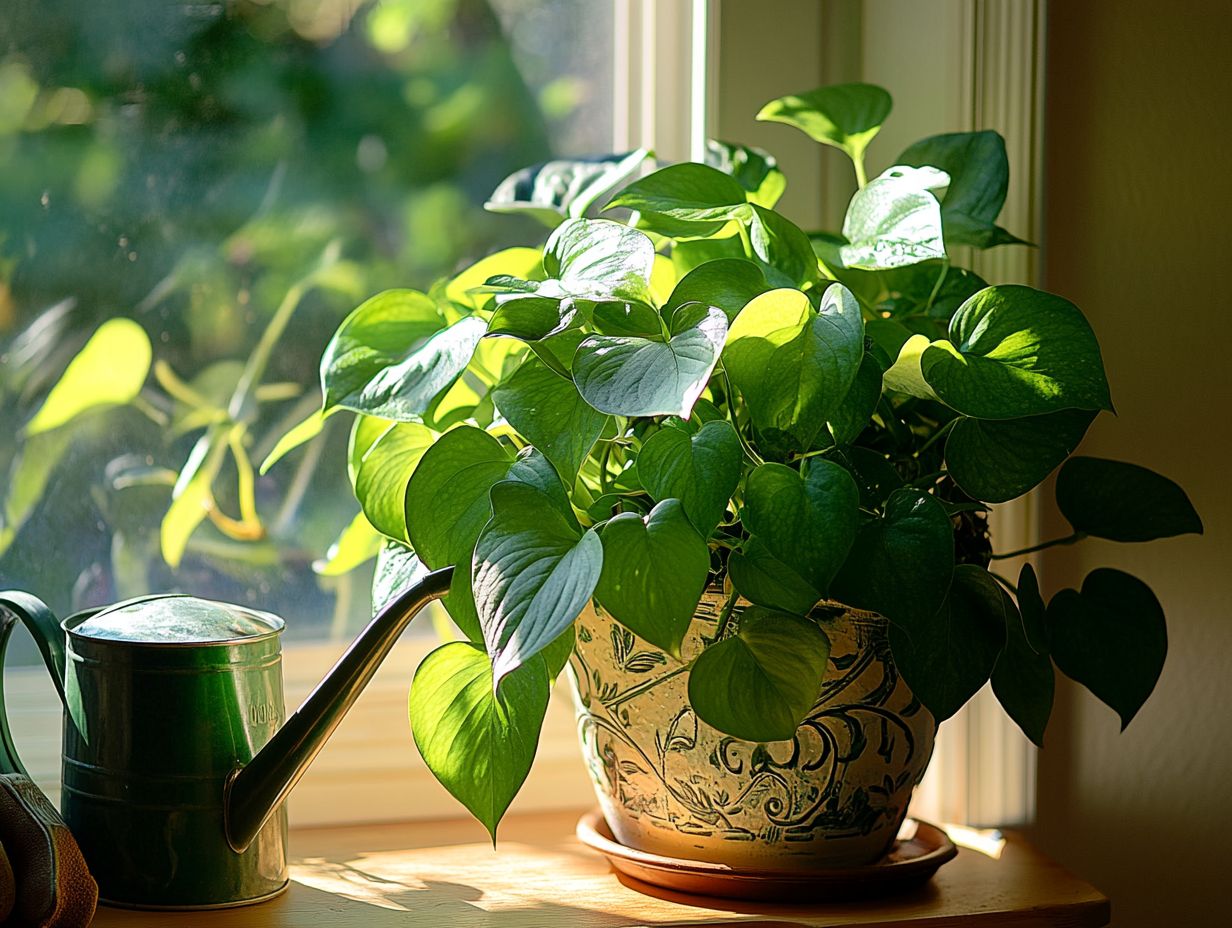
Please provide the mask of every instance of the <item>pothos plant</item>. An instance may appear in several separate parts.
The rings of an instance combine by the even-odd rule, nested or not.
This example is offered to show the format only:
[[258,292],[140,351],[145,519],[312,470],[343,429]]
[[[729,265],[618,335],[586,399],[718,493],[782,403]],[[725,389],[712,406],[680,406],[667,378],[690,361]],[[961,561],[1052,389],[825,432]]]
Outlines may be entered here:
[[[1056,499],[1073,532],[1039,547],[1093,537],[1136,542],[1201,530],[1200,520],[1179,486],[1137,465],[1071,455],[1097,414],[1113,409],[1097,340],[1079,309],[1061,297],[1023,286],[991,286],[954,262],[958,249],[1021,244],[995,223],[1006,196],[1008,167],[1003,140],[993,131],[937,135],[906,148],[887,171],[867,180],[863,153],[891,109],[890,95],[878,87],[852,83],[768,103],[759,118],[787,123],[851,157],[858,183],[840,233],[806,233],[773,208],[786,184],[772,157],[756,149],[711,143],[709,163],[672,164],[624,184],[602,211],[624,219],[588,218],[596,202],[630,177],[646,153],[531,168],[504,183],[492,208],[533,212],[554,226],[544,245],[495,253],[428,293],[395,289],[368,300],[342,323],[322,358],[323,416],[355,412],[349,468],[362,512],[339,543],[379,553],[377,599],[428,569],[455,568],[446,607],[466,640],[445,644],[426,657],[411,685],[410,715],[415,741],[434,775],[492,831],[530,769],[552,682],[570,657],[574,619],[590,606],[680,661],[694,712],[717,730],[751,742],[789,739],[818,697],[830,646],[814,608],[827,599],[886,616],[893,659],[913,691],[939,722],[949,717],[989,680],[1004,708],[1034,742],[1041,743],[1053,699],[1054,664],[1130,721],[1157,682],[1167,648],[1163,611],[1143,581],[1106,567],[1045,601],[1029,564],[1015,579],[998,575],[990,546],[984,513],[1034,488],[1057,467]],[[716,635],[685,665],[680,644],[708,586],[727,595]]]

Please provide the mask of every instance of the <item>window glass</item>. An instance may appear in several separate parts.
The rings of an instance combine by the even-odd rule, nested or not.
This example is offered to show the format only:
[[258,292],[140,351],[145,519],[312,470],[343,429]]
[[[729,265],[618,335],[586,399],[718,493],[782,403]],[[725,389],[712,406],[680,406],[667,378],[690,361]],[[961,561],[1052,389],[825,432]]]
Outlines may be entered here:
[[[31,590],[61,613],[150,591],[177,589],[258,606],[288,618],[288,639],[345,638],[368,616],[370,567],[342,576],[321,576],[314,568],[358,509],[344,474],[349,416],[334,416],[321,434],[261,476],[254,471],[284,432],[318,407],[317,359],[338,322],[363,299],[389,286],[425,288],[466,261],[537,233],[530,221],[483,211],[484,198],[512,170],[550,157],[609,151],[612,131],[613,3],[554,0],[247,0],[167,4],[136,0],[6,0],[0,7],[0,430],[0,586]],[[117,356],[130,376],[100,375]]]

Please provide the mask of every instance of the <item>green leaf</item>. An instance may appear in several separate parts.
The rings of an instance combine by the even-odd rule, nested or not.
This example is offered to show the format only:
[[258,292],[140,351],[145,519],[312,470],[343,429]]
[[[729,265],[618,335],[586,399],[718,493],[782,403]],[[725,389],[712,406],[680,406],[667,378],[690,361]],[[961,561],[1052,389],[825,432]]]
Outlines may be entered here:
[[374,528],[362,512],[359,512],[330,546],[324,559],[313,563],[314,572],[322,576],[337,576],[345,574],[376,556],[381,549],[383,539],[381,533]]
[[372,605],[374,616],[430,572],[411,549],[403,544],[386,540],[378,553],[372,583]]
[[836,446],[854,442],[868,425],[882,395],[883,375],[881,367],[870,353],[864,353],[855,377],[842,401],[830,415],[827,424],[830,439]]
[[69,364],[25,429],[25,436],[32,436],[58,428],[90,410],[131,402],[139,393],[149,372],[152,352],[148,336],[136,322],[126,318],[114,318],[103,323]]
[[385,291],[361,305],[344,320],[326,348],[321,363],[322,386],[325,395],[324,412],[340,406],[366,414],[401,421],[416,421],[428,408],[434,398],[454,381],[468,364],[486,327],[481,317],[465,317],[445,329],[434,300],[413,290]]
[[1053,659],[1062,672],[1083,685],[1121,717],[1123,731],[1150,695],[1163,668],[1167,650],[1167,634],[1163,610],[1151,589],[1138,578],[1111,568],[1098,568],[1087,575],[1080,592],[1067,588],[1057,593],[1048,605],[1046,618]]
[[781,122],[796,127],[818,142],[840,148],[854,160],[860,160],[866,147],[880,129],[892,106],[891,94],[877,86],[859,82],[819,88],[805,93],[786,96],[767,103],[757,115],[757,120]]
[[727,335],[727,320],[722,310],[700,304],[690,304],[677,310],[673,320],[671,337],[665,342],[636,337],[590,335],[581,342],[573,361],[573,371],[578,389],[589,404],[602,412],[627,416],[675,415],[688,419],[695,402],[705,388]]
[[476,541],[473,563],[473,592],[496,684],[552,643],[579,615],[596,589],[603,562],[603,545],[593,529],[583,534],[558,513],[544,494],[525,484],[509,480],[491,487],[492,516]]
[[294,449],[316,437],[323,430],[327,416],[321,410],[315,410],[306,418],[294,426],[279,438],[274,447],[261,464],[259,470],[260,475],[264,476],[281,458]]
[[543,253],[537,248],[511,247],[483,257],[453,277],[444,287],[444,295],[450,301],[472,312],[481,309],[488,299],[484,285],[492,276],[507,275],[519,278],[534,278],[541,267]]
[[572,327],[579,320],[573,300],[516,294],[506,296],[498,294],[496,308],[488,323],[487,335],[506,335],[529,341],[543,339]]
[[609,521],[602,531],[603,561],[595,598],[617,621],[649,643],[677,656],[707,581],[710,563],[709,551],[705,542],[690,523],[679,500],[669,499],[656,505],[645,519],[633,512],[621,513]]
[[771,431],[791,434],[801,449],[808,447],[829,416],[841,405],[863,359],[863,323],[858,304],[847,289],[835,283],[824,292],[820,313],[814,312],[807,296],[799,291],[781,288],[754,298],[732,323],[723,356],[727,372],[748,403],[753,423],[762,433]]
[[763,272],[755,263],[743,258],[721,258],[705,262],[688,272],[676,285],[663,309],[663,316],[670,320],[677,309],[683,305],[694,302],[723,309],[730,323],[751,300],[770,289]]
[[705,161],[707,165],[733,177],[747,192],[749,201],[766,208],[772,208],[779,199],[786,188],[786,180],[773,155],[759,148],[709,139],[706,142]]
[[507,478],[513,455],[493,437],[480,429],[464,425],[445,433],[424,454],[408,483],[405,498],[406,527],[413,548],[430,568],[435,569],[469,560],[479,533],[490,517],[489,492],[496,483]]
[[889,637],[895,663],[914,694],[940,723],[954,714],[988,681],[1006,641],[1006,603],[999,585],[984,569],[971,564],[961,564],[954,568],[952,583],[941,607],[933,611],[920,609],[903,611],[891,623]]
[[481,648],[468,642],[452,642],[434,650],[419,667],[412,682],[409,704],[409,718],[416,746],[435,778],[483,824],[494,840],[498,824],[526,777],[533,762],[549,696],[547,673],[541,658],[506,676],[499,690],[495,688],[491,663]]
[[807,615],[822,597],[820,592],[815,589],[796,572],[774,556],[759,538],[754,536],[747,538],[741,551],[733,551],[728,558],[728,573],[733,586],[744,598],[755,604],[803,616]]
[[834,581],[832,595],[847,605],[876,612],[895,622],[926,622],[941,607],[949,587],[954,563],[953,531],[944,506],[934,497],[918,490],[904,488],[893,491],[887,500],[883,517],[865,525],[860,529],[846,562]]
[[782,215],[772,210],[754,205],[752,218],[749,225],[749,237],[754,255],[760,262],[768,282],[775,287],[800,287],[820,281],[818,262],[811,243],[807,235]]
[[690,703],[700,719],[725,734],[747,741],[766,742],[790,739],[820,695],[822,680],[828,664],[830,645],[824,633],[812,621],[752,605],[740,614],[738,633],[708,647],[695,659],[690,671],[688,690]]
[[941,205],[930,189],[944,185],[948,178],[936,169],[894,166],[853,195],[844,221],[843,234],[848,243],[838,247],[838,259],[843,267],[875,270],[896,268],[946,256],[942,231]]
[[1061,298],[1022,285],[989,286],[965,302],[950,321],[949,341],[932,342],[920,355],[920,368],[925,381],[947,405],[968,416],[985,419],[1011,419],[1068,409],[1111,410],[1112,406],[1098,343],[1089,325],[1076,306]]
[[535,217],[550,227],[555,227],[567,217],[581,217],[592,204],[636,171],[649,154],[647,148],[634,151],[581,159],[554,160],[524,168],[511,174],[498,186],[484,206],[489,211],[501,213],[524,213]]
[[850,475],[840,465],[813,458],[803,474],[781,464],[763,464],[754,469],[747,479],[742,517],[745,527],[762,541],[775,557],[793,569],[815,589],[824,594],[851,549],[858,527],[858,490]]
[[493,389],[493,400],[503,416],[523,437],[542,452],[553,464],[566,485],[572,486],[581,465],[601,433],[608,418],[584,401],[573,382],[552,371],[534,355],[529,355],[517,370]]
[[644,233],[609,220],[568,219],[556,229],[545,245],[543,262],[545,272],[558,284],[562,294],[595,301],[624,299],[649,302],[649,282],[654,262],[654,245]]
[[508,471],[508,479],[529,485],[544,495],[549,503],[574,527],[578,527],[578,522],[564,485],[558,472],[543,453],[534,447],[528,446],[520,451]]
[[1045,646],[1045,605],[1041,597],[1035,573],[1030,564],[1024,564],[1018,583],[1018,608],[1006,602],[1007,638],[1005,647],[998,659],[991,678],[993,692],[1005,710],[1032,742],[1041,747],[1053,704],[1055,682],[1052,661]]
[[659,234],[671,237],[707,237],[717,232],[730,220],[748,216],[750,212],[744,187],[734,178],[712,167],[696,163],[682,163],[665,167],[630,184],[612,199],[606,209],[625,208],[639,212],[639,225]]
[[660,502],[674,498],[680,500],[689,519],[703,537],[708,537],[722,519],[728,503],[740,480],[743,456],[739,438],[733,426],[724,419],[706,422],[693,436],[679,429],[664,428],[650,436],[638,454],[636,467],[639,479],[654,500]]
[[363,454],[355,474],[355,494],[368,521],[381,533],[401,542],[408,541],[406,519],[406,494],[408,482],[424,455],[440,436],[422,423],[392,423]]
[[3,502],[3,516],[0,520],[0,557],[12,546],[22,526],[35,510],[56,470],[57,466],[73,445],[74,429],[60,429],[27,437],[21,443],[6,479]]
[[594,305],[590,321],[594,329],[603,335],[628,336],[637,336],[659,339],[664,335],[664,327],[659,312],[647,304],[635,302],[605,301]]
[[971,245],[980,248],[1022,242],[994,223],[1005,202],[1008,187],[1009,167],[1004,140],[996,131],[985,130],[977,132],[960,132],[932,136],[909,146],[896,161],[900,164],[914,166],[931,166],[949,174],[950,182],[942,203],[942,215],[946,241],[952,245]]
[[1056,483],[1056,497],[1059,509],[1078,533],[1122,542],[1140,542],[1190,533],[1203,534],[1202,522],[1182,488],[1171,480],[1144,467],[1124,462],[1083,456],[1069,459],[1060,470]]
[[992,503],[1004,502],[1022,495],[1037,485],[1078,446],[1097,413],[1085,410],[1063,410],[1058,412],[1021,419],[987,420],[959,417],[946,440],[945,459],[949,475],[962,490],[974,499]]

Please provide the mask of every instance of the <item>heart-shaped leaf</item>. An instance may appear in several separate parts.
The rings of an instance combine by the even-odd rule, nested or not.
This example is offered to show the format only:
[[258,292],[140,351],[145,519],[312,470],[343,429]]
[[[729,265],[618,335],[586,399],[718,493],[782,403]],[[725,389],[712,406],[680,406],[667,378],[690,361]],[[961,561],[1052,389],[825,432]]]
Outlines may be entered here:
[[339,406],[382,418],[413,422],[427,409],[432,399],[453,381],[467,365],[484,330],[483,319],[466,317],[443,330],[444,321],[434,300],[424,294],[409,290],[391,290],[380,294],[363,303],[344,320],[325,349],[320,366],[325,412]]
[[391,423],[363,454],[355,473],[355,493],[369,522],[385,535],[402,542],[408,541],[405,509],[407,484],[422,458],[438,437],[436,432],[420,423]]
[[789,95],[767,103],[757,115],[758,120],[781,122],[796,127],[818,142],[840,148],[854,160],[861,159],[868,144],[877,133],[892,107],[891,95],[882,88],[871,84],[851,83],[820,88],[804,93]]
[[931,612],[921,609],[900,612],[890,626],[889,639],[896,666],[914,694],[932,714],[938,723],[952,716],[988,681],[1006,641],[1006,603],[999,585],[983,568],[969,564],[961,564],[954,568],[949,592],[940,608]]
[[527,357],[515,372],[499,383],[492,391],[493,401],[507,421],[528,441],[537,448],[552,462],[566,485],[571,487],[582,463],[602,431],[608,417],[597,411],[582,398],[573,382],[555,373],[535,356]]
[[567,217],[581,217],[591,205],[635,172],[650,153],[646,148],[624,153],[617,153],[590,158],[553,160],[516,171],[501,182],[484,206],[489,211],[503,213],[524,213],[535,217],[550,227],[555,227]]
[[1046,619],[1053,660],[1063,673],[1080,683],[1120,716],[1123,731],[1150,695],[1162,671],[1167,651],[1167,634],[1163,610],[1151,589],[1138,578],[1111,568],[1099,568],[1087,574],[1080,592],[1069,588],[1059,591],[1048,605]]
[[524,781],[533,762],[549,696],[548,674],[541,657],[507,676],[497,690],[490,661],[482,648],[468,642],[452,642],[436,649],[424,659],[413,678],[409,702],[409,717],[415,743],[427,766],[446,789],[482,823],[495,841],[496,827]]
[[754,256],[759,262],[768,282],[775,287],[802,287],[820,280],[818,261],[808,236],[785,217],[775,211],[753,204],[749,230],[749,237]]
[[970,245],[983,248],[1022,241],[994,223],[1005,202],[1008,187],[1009,167],[1004,140],[996,131],[984,130],[977,132],[960,132],[932,136],[910,146],[897,160],[902,165],[935,167],[949,175],[950,182],[942,204],[942,216],[946,241],[953,245]]
[[695,660],[689,674],[688,699],[700,719],[727,735],[749,741],[764,742],[790,739],[816,702],[828,662],[830,647],[827,637],[814,623],[799,617],[754,606],[740,613],[738,633],[706,648]]
[[603,562],[603,545],[594,530],[582,533],[560,514],[543,493],[523,483],[508,480],[491,487],[492,516],[476,541],[472,568],[474,597],[496,684],[548,646],[572,623],[588,602],[598,582]]
[[670,320],[678,307],[689,303],[698,303],[723,309],[730,323],[753,298],[771,289],[757,264],[742,258],[721,258],[705,262],[688,272],[676,285],[663,309],[663,315]]
[[665,428],[653,434],[645,443],[637,458],[637,472],[642,485],[656,501],[679,499],[689,519],[703,537],[708,537],[722,519],[728,503],[739,482],[743,455],[739,439],[732,425],[723,419],[705,423],[693,436],[680,429]]
[[822,597],[820,593],[797,573],[773,555],[762,541],[755,536],[747,539],[741,551],[733,551],[728,558],[728,571],[733,587],[746,599],[755,604],[803,616],[807,615]]
[[568,219],[556,229],[545,245],[543,260],[544,270],[565,295],[597,301],[626,299],[649,303],[649,284],[654,262],[654,245],[644,233],[615,221],[580,219]]
[[709,551],[705,542],[690,523],[679,500],[670,499],[656,505],[645,519],[635,513],[622,513],[611,519],[602,530],[603,566],[594,597],[619,622],[649,643],[677,656],[707,581],[710,563]]
[[1030,564],[1024,564],[1018,583],[1018,608],[1006,602],[1007,630],[1006,646],[998,658],[991,679],[993,692],[1005,710],[1032,742],[1041,747],[1053,704],[1055,681],[1052,661],[1045,646],[1045,608],[1034,571]]
[[464,426],[445,433],[425,452],[407,485],[405,500],[406,527],[413,547],[425,564],[434,569],[469,561],[476,539],[489,517],[489,492],[496,483],[506,478],[514,456],[495,438],[478,428]]
[[841,405],[863,359],[863,320],[854,296],[845,288],[835,283],[823,295],[820,313],[814,312],[806,294],[790,289],[774,290],[752,299],[732,324],[723,356],[726,370],[748,404],[754,425],[761,431],[788,433],[802,449],[808,447],[829,416]]
[[1056,497],[1059,508],[1075,530],[1084,534],[1122,542],[1140,542],[1190,533],[1203,533],[1202,522],[1182,488],[1168,478],[1135,464],[1084,456],[1069,459],[1060,470],[1056,483]]
[[745,526],[762,541],[774,556],[797,572],[816,590],[825,593],[837,571],[846,559],[855,538],[858,525],[858,490],[850,475],[840,465],[814,458],[802,474],[786,466],[772,463],[760,465],[751,472],[746,482],[745,501],[742,517]]
[[572,368],[578,389],[589,404],[602,412],[627,416],[675,415],[687,419],[695,402],[705,388],[719,356],[727,330],[727,320],[721,309],[691,303],[678,310],[673,319],[671,337],[666,341],[654,341],[641,337],[590,335],[582,341],[574,357]]
[[932,168],[914,168],[900,165],[889,169],[854,195],[844,220],[843,235],[848,243],[838,246],[838,261],[841,267],[875,270],[896,268],[946,256],[943,237],[941,206],[930,190],[944,185],[948,180],[945,174]]
[[833,597],[849,605],[877,612],[895,622],[926,622],[934,616],[943,603],[953,573],[954,557],[953,531],[944,506],[933,496],[911,488],[901,488],[890,494],[882,518],[864,525],[859,531],[846,562],[833,583]]
[[705,164],[733,177],[747,192],[749,201],[766,208],[772,208],[785,190],[786,180],[773,155],[759,148],[710,139],[706,141]]
[[962,490],[974,499],[992,503],[1004,502],[1019,496],[1036,486],[1077,447],[1097,413],[1086,410],[1063,410],[1058,412],[1021,419],[987,420],[959,417],[946,440],[945,459],[949,474]]
[[935,341],[920,354],[920,367],[924,380],[946,404],[965,415],[985,419],[1011,419],[1068,409],[1111,410],[1112,406],[1098,343],[1087,321],[1074,305],[1059,297],[1019,285],[987,287],[965,302],[951,320],[948,341]]
[[711,235],[718,231],[730,220],[748,216],[750,211],[744,188],[731,176],[707,165],[695,163],[682,163],[668,166],[631,183],[612,199],[606,208],[625,208],[639,212],[639,225],[659,234],[671,237],[701,237]]

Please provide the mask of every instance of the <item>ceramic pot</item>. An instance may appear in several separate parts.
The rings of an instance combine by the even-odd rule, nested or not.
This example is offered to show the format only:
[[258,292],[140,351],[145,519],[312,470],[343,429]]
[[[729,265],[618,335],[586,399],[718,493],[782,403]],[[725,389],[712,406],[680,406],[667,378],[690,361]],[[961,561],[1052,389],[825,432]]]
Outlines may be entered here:
[[[678,661],[633,635],[599,609],[589,609],[578,619],[576,648],[570,664],[581,746],[604,815],[618,841],[626,846],[667,856],[758,868],[846,867],[872,863],[886,852],[899,830],[913,789],[923,775],[933,748],[936,723],[898,675],[889,652],[885,619],[829,603],[814,612],[832,644],[820,698],[792,740],[758,744],[725,736],[698,719],[688,704],[687,675]],[[724,597],[717,589],[704,594],[681,651],[687,661],[715,634]],[[728,625],[729,635],[738,627],[740,604]]]

